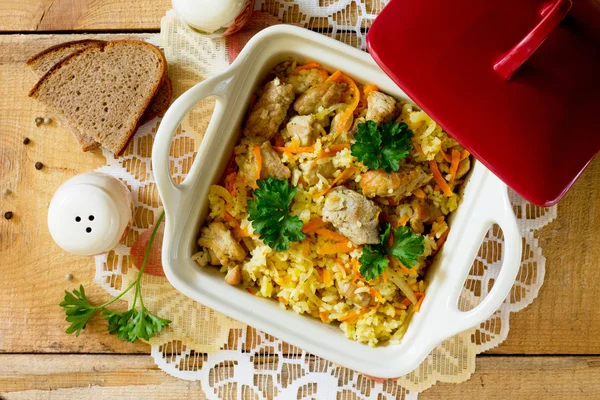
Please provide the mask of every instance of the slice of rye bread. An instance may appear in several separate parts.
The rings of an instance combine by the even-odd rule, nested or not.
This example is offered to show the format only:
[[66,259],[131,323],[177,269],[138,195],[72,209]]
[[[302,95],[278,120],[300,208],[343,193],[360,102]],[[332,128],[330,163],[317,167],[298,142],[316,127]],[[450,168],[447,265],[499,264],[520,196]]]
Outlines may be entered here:
[[[59,44],[51,47],[31,57],[26,63],[32,70],[34,74],[39,78],[43,77],[52,67],[67,57],[80,50],[101,43],[105,43],[105,41],[88,39],[84,40],[74,41]],[[172,87],[171,82],[165,73],[165,78],[153,100],[143,115],[140,125],[153,119],[158,116],[163,115],[166,111],[170,103],[172,95]],[[75,127],[71,127],[71,131],[81,146],[83,151],[89,151],[101,145],[90,137],[79,131]]]
[[118,155],[122,152],[135,132],[143,114],[156,94],[166,72],[166,61],[161,51],[154,46],[144,42],[128,40],[96,43],[78,51],[56,64],[45,74],[31,91],[29,95],[52,107],[71,126],[88,135],[107,149]]

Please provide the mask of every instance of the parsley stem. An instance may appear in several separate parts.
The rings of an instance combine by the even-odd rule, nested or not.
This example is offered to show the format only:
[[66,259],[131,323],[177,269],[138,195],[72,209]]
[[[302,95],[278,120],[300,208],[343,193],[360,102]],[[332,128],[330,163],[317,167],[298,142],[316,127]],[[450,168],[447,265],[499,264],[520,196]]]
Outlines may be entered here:
[[134,298],[133,304],[131,308],[135,308],[138,296],[140,298],[140,302],[143,308],[144,307],[141,295],[141,287],[140,283],[143,272],[147,263],[152,246],[154,240],[159,227],[164,219],[165,214],[164,209],[160,215],[155,226],[154,225],[153,231],[149,240],[147,246],[142,264],[139,270],[138,275],[135,281],[133,282],[124,290],[118,295],[112,299],[101,305],[95,307],[95,309],[101,309],[111,304],[126,294],[131,288],[136,287],[136,292]]

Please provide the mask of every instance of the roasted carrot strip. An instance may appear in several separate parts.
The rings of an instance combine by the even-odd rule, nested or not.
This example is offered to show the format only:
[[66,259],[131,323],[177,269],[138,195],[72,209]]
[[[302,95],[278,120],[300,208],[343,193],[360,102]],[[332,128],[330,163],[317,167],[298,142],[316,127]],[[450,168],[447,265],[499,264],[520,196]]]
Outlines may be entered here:
[[225,188],[230,192],[232,196],[235,196],[236,194],[235,182],[237,177],[237,173],[234,171],[227,175],[225,179],[224,184]]
[[294,154],[305,153],[310,153],[314,152],[314,146],[302,147],[289,146],[287,147],[274,146],[273,148],[276,152],[283,153],[290,153]]
[[327,321],[329,317],[328,313],[326,312],[321,312],[320,311],[319,316],[322,322],[327,322]]
[[383,303],[383,298],[379,292],[378,290],[373,287],[371,287],[369,291],[372,296],[380,303]]
[[224,214],[224,218],[225,220],[233,225],[233,232],[234,236],[239,237],[250,237],[251,235],[246,231],[242,229],[239,223],[230,213],[225,210],[223,210]]
[[328,77],[326,81],[337,81],[337,80],[342,74],[343,73],[339,70],[338,70],[333,73],[333,74]]
[[321,65],[315,62],[311,62],[300,66],[296,67],[294,71],[293,72],[294,74],[298,74],[301,71],[305,69],[317,68]]
[[369,95],[368,94],[372,92],[379,91],[379,89],[377,85],[372,84],[368,84],[363,86],[363,95],[364,93],[365,97]]
[[337,243],[333,244],[327,244],[319,248],[317,251],[318,254],[323,255],[331,254],[346,253],[353,251],[355,248],[354,246],[348,243]]
[[330,239],[338,242],[342,242],[346,243],[350,241],[348,238],[335,232],[325,228],[320,228],[315,230],[315,234],[316,233],[328,239]]
[[445,230],[437,241],[437,249],[436,253],[440,251],[442,247],[446,240],[450,230],[450,228],[449,228]]
[[344,317],[337,319],[340,321],[345,321],[350,320],[356,318],[361,315],[369,311],[371,309],[367,307],[368,308],[364,308],[357,312],[353,312]]
[[279,302],[284,303],[282,304],[287,304],[287,300],[283,297],[279,296],[278,298]]
[[411,305],[412,303],[411,301],[408,297],[404,299],[401,303],[401,305],[403,305],[407,307]]
[[255,292],[252,288],[248,288],[246,289],[250,294],[254,295],[255,293]]
[[330,157],[345,149],[349,149],[350,148],[350,144],[335,144],[333,145],[332,145],[328,148],[321,151],[317,157],[317,159],[321,159],[323,158]]
[[434,160],[429,160],[430,168],[436,182],[442,190],[446,196],[450,197],[454,194],[453,193],[445,179],[442,176],[440,172],[436,161]]
[[302,245],[303,255],[306,257],[308,257],[310,253],[310,243],[308,238],[307,238],[302,241]]
[[386,271],[385,269],[381,275],[384,283],[387,283],[388,282],[387,269]]
[[392,224],[394,228],[398,228],[400,226],[405,226],[408,221],[410,218],[408,214],[404,214],[399,220]]
[[421,145],[414,141],[412,143],[414,148],[422,155],[425,156],[424,152],[423,151]]
[[274,138],[274,146],[277,147],[283,147],[285,144],[285,142],[281,134],[278,132]]
[[327,269],[323,269],[322,274],[323,281],[325,285],[331,285],[333,282],[331,278],[331,276],[328,270]]
[[302,231],[305,233],[309,233],[314,232],[325,225],[325,223],[321,218],[317,217],[312,219],[307,223],[303,225]]
[[451,155],[449,155],[445,152],[442,150],[440,150],[440,153],[445,160],[449,163],[453,162],[452,161]]
[[413,196],[414,195],[419,198],[424,199],[426,196],[425,192],[420,188],[418,188],[413,192]]
[[418,299],[418,301],[415,307],[415,311],[418,312],[420,311],[420,308],[425,296],[425,294],[420,292],[416,292],[415,295]]
[[458,168],[460,161],[460,153],[458,150],[454,149],[453,148],[452,153],[451,165],[449,171],[449,172],[452,176],[450,180],[450,185],[454,182],[456,174],[458,170]]
[[465,149],[464,149],[461,154],[461,161],[465,159],[470,156],[470,152]]
[[338,177],[334,179],[330,186],[315,194],[316,198],[324,195],[338,183],[342,182],[349,178],[353,175],[359,171],[356,167],[349,167],[341,173]]

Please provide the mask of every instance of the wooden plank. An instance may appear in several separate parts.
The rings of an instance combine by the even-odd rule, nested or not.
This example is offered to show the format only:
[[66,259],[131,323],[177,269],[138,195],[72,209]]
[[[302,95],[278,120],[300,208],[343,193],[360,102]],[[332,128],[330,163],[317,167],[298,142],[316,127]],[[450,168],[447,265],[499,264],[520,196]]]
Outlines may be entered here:
[[[107,0],[0,0],[0,31],[91,31],[127,31],[131,30],[146,31],[160,29],[160,20],[171,7],[171,0],[141,0],[129,1]],[[364,10],[354,2],[330,16],[310,17],[301,11],[299,5],[292,2],[266,0],[259,11],[281,18],[284,23],[297,24],[313,29],[329,29],[332,21],[342,30],[355,27],[360,19],[362,28],[368,27],[372,21],[366,15],[375,15],[382,10],[385,4],[383,0],[366,1]],[[334,0],[326,0],[323,5],[333,4]]]
[[0,31],[51,31],[58,30],[62,31],[91,30],[107,31],[146,30],[160,30],[160,20],[167,10],[171,8],[171,0],[139,0],[133,1],[101,0],[0,0]]
[[[0,263],[3,278],[12,284],[0,287],[0,320],[8,322],[0,325],[0,352],[55,352],[132,353],[149,352],[146,345],[131,346],[107,335],[103,321],[94,321],[84,335],[78,339],[64,334],[65,325],[61,309],[57,306],[64,290],[83,282],[94,299],[108,298],[92,281],[94,267],[92,259],[68,255],[53,244],[46,227],[47,205],[56,188],[65,180],[78,173],[93,170],[105,163],[100,153],[82,154],[67,130],[54,124],[35,128],[34,117],[49,115],[41,105],[26,96],[36,80],[22,63],[30,56],[49,46],[65,41],[92,37],[105,39],[143,37],[138,35],[5,35],[0,38],[0,84],[4,91],[0,99],[0,194],[7,188],[13,192],[9,195],[0,195],[0,212],[13,211],[15,216],[10,221],[0,218]],[[600,223],[600,192],[598,181],[600,174],[600,159],[596,159],[559,206],[558,220],[540,232],[539,237],[547,259],[546,280],[539,297],[529,308],[512,316],[508,340],[493,352],[507,354],[600,354],[600,308],[593,306],[600,294],[600,276],[597,272],[600,249],[598,242]],[[32,167],[37,160],[46,166],[41,172]],[[65,282],[64,277],[69,272],[76,277],[72,282]],[[25,135],[33,141],[27,146],[21,144]]]
[[[27,58],[48,46],[76,38],[70,35],[48,36],[30,35],[24,36],[13,35],[0,38],[0,83],[4,89],[0,100],[0,193],[8,188],[10,195],[0,194],[0,212],[12,211],[14,215],[11,220],[0,219],[0,261],[3,281],[8,284],[0,285],[0,352],[148,352],[148,346],[142,344],[132,345],[107,334],[105,323],[96,318],[83,335],[76,339],[63,333],[66,326],[62,309],[58,306],[65,290],[84,284],[93,300],[100,301],[110,297],[92,282],[95,268],[93,258],[70,255],[63,251],[52,241],[47,228],[47,207],[54,192],[62,182],[79,173],[91,171],[103,165],[105,161],[100,152],[83,153],[68,130],[54,122],[48,126],[35,127],[34,117],[51,115],[41,104],[26,96],[36,80],[24,63]],[[45,165],[40,172],[33,167],[38,160]],[[25,136],[32,140],[26,147],[22,142]],[[65,274],[73,274],[73,281],[65,281]],[[148,37],[137,35],[119,36],[120,37]]]
[[537,299],[526,309],[521,312],[511,315],[509,339],[492,352],[504,354],[600,354],[600,309],[597,305],[600,294],[600,191],[600,157],[597,156],[572,189],[559,204],[557,219],[539,232],[538,237],[546,259],[546,274],[544,283]]
[[[32,398],[59,399],[102,399],[107,397],[160,399],[165,398],[207,398],[199,382],[179,380],[159,370],[149,356],[127,355],[0,355],[0,394],[5,400]],[[594,399],[600,392],[600,357],[581,356],[577,357],[501,357],[483,356],[478,358],[476,372],[468,381],[460,384],[439,383],[419,396],[423,399],[461,400],[466,398],[499,399],[513,398],[544,399]],[[274,370],[276,360],[267,359],[264,363],[259,363],[258,367]],[[216,367],[213,376],[227,376],[230,367]],[[288,368],[282,368],[282,381],[287,381]],[[242,398],[253,398],[248,391]]]

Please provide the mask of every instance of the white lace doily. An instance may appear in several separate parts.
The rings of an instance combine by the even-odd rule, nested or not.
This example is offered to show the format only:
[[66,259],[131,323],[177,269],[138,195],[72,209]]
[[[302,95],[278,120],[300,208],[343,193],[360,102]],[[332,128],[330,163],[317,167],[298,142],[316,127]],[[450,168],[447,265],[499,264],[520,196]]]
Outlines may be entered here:
[[[163,371],[182,379],[200,381],[208,399],[276,398],[321,399],[347,398],[374,399],[415,398],[417,394],[438,382],[463,382],[471,376],[475,367],[475,356],[498,345],[507,338],[510,313],[520,311],[532,302],[541,287],[545,272],[545,259],[533,233],[556,218],[556,207],[545,209],[531,205],[511,192],[511,198],[523,237],[523,259],[518,277],[509,297],[498,311],[480,326],[464,332],[440,344],[414,372],[398,379],[379,381],[335,365],[213,311],[183,296],[172,287],[157,268],[147,270],[142,281],[146,306],[162,317],[173,321],[169,327],[150,341],[152,358]],[[256,3],[256,12],[248,28],[239,34],[227,39],[210,40],[195,33],[179,22],[171,12],[162,20],[158,43],[164,49],[169,65],[169,73],[176,97],[199,81],[226,68],[252,34],[264,27],[280,22],[297,24],[314,29],[360,48],[364,48],[365,30],[386,2],[362,0],[302,0],[298,1],[264,0]],[[132,267],[130,249],[136,241],[158,218],[160,203],[151,170],[151,147],[159,121],[155,120],[141,127],[124,155],[118,159],[104,150],[106,165],[98,170],[120,178],[132,190],[136,208],[133,228],[125,241],[109,254],[96,257],[96,282],[113,295],[137,273]],[[472,308],[484,297],[498,273],[501,264],[503,240],[501,231],[493,226],[485,239],[468,277],[458,305],[464,310]],[[182,180],[191,166],[212,110],[212,102],[206,101],[199,104],[186,118],[171,148],[172,171],[176,180]]]

